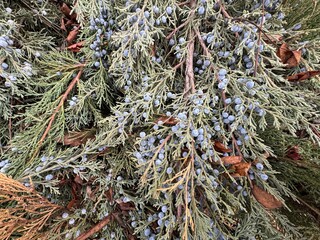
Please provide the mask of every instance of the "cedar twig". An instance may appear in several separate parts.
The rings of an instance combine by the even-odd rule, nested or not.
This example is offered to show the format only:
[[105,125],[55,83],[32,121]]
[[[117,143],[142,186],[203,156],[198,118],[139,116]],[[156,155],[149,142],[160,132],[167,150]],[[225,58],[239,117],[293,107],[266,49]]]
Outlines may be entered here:
[[34,159],[38,152],[50,130],[56,115],[60,110],[68,96],[71,91],[79,80],[83,72],[83,68],[82,66],[80,70],[74,79],[72,80],[64,94],[62,96],[60,101],[58,105],[51,116],[48,124],[41,138],[37,144],[38,146],[32,157],[30,161]]
[[89,238],[89,237],[98,232],[103,228],[111,221],[113,220],[113,214],[110,214],[102,220],[92,228],[75,239],[76,240],[85,240]]

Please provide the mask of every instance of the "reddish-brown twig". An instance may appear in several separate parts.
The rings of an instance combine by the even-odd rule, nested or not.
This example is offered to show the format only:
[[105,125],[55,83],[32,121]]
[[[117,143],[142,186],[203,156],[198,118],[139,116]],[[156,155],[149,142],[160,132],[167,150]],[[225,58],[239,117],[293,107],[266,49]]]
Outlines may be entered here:
[[185,62],[185,60],[184,60],[180,62],[173,67],[174,70],[176,70],[182,66]]
[[222,12],[223,16],[229,19],[233,18],[229,15],[224,6],[221,2],[220,0],[217,2],[219,4],[221,12]]
[[114,215],[110,214],[102,220],[92,228],[75,239],[76,240],[85,240],[87,239],[94,234],[98,232],[103,228],[111,221],[113,220],[113,216]]
[[201,46],[203,50],[206,57],[210,57],[211,55],[209,51],[209,50],[205,44],[205,42],[203,40],[199,31],[199,29],[195,29],[195,32],[197,36]]
[[193,17],[195,13],[195,8],[194,10],[195,5],[195,1],[194,0],[190,2],[189,1],[186,3],[189,3],[192,9],[188,16],[188,19],[183,23],[179,26],[174,29],[166,38],[167,40],[171,39],[174,34],[189,23],[189,22],[193,20]]
[[41,146],[49,132],[51,128],[56,115],[60,110],[68,96],[71,91],[79,80],[83,72],[83,69],[82,66],[75,78],[72,80],[64,94],[62,96],[60,101],[58,105],[51,116],[48,124],[41,138],[37,144],[37,148],[32,157],[30,161],[36,156]]
[[191,18],[189,16],[188,20],[187,20],[179,26],[177,27],[167,36],[166,37],[167,40],[171,39],[174,34],[179,30],[185,26],[189,23]]

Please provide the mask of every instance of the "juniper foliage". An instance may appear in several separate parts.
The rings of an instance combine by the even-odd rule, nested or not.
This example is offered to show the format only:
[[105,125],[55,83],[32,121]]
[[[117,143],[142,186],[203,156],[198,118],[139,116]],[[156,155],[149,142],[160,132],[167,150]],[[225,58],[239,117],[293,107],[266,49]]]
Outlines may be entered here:
[[[18,1],[1,1],[0,6],[0,67],[1,155],[0,170],[63,209],[46,219],[40,230],[52,239],[82,239],[86,237],[96,239],[281,239],[309,238],[290,218],[291,201],[297,200],[297,181],[312,187],[307,190],[313,200],[319,196],[319,188],[312,186],[313,180],[305,176],[320,163],[305,153],[305,170],[280,159],[291,142],[307,143],[306,150],[319,145],[319,81],[317,77],[296,83],[289,82],[286,77],[302,72],[319,69],[319,39],[312,38],[305,39],[298,26],[287,25],[282,2],[278,0],[221,1],[193,0],[185,2],[152,0],[148,1],[113,1],[107,0],[91,1],[79,0],[75,2],[22,0]],[[303,59],[289,69],[277,55],[277,50],[284,41],[293,49],[301,50]],[[61,20],[62,15],[69,6],[73,11]],[[305,132],[304,140],[298,139],[297,131]],[[12,237],[22,237],[22,232],[12,231]],[[77,32],[77,38],[68,39],[72,31]],[[254,191],[258,188],[262,194],[259,198]],[[10,209],[10,205],[1,204],[1,208]],[[0,214],[1,224],[5,224],[4,216]],[[282,205],[284,210],[270,209]],[[62,20],[65,31],[59,29]],[[276,36],[282,36],[282,40],[277,41]],[[294,174],[289,174],[288,169],[293,169]],[[76,20],[71,17],[75,12]]]

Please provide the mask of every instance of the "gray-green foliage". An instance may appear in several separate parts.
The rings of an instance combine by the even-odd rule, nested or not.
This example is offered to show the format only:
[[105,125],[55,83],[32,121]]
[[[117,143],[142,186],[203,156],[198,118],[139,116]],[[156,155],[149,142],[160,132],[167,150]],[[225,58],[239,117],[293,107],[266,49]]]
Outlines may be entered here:
[[[197,1],[181,4],[177,1],[92,1],[78,0],[73,9],[77,14],[81,30],[76,42],[86,42],[79,53],[63,50],[61,35],[55,33],[58,16],[55,5],[47,1],[24,1],[28,5],[20,8],[9,2],[2,3],[0,33],[16,39],[12,46],[0,49],[0,61],[8,62],[10,74],[17,74],[17,80],[11,85],[4,85],[8,80],[1,75],[0,97],[1,125],[3,152],[2,156],[5,167],[0,170],[22,181],[28,186],[33,183],[38,191],[57,204],[67,206],[76,194],[78,202],[69,211],[68,217],[52,217],[52,224],[45,229],[52,232],[52,239],[73,238],[89,229],[106,216],[114,214],[118,217],[93,237],[124,239],[134,235],[141,239],[281,239],[295,239],[301,236],[287,218],[276,210],[266,210],[251,194],[251,185],[255,183],[284,203],[286,197],[295,198],[266,158],[265,153],[272,153],[277,147],[264,136],[272,129],[294,136],[298,130],[304,130],[315,144],[319,144],[319,138],[313,128],[317,127],[314,122],[319,116],[319,84],[315,78],[299,84],[288,83],[286,77],[304,70],[319,69],[319,52],[318,41],[301,42],[292,29],[285,30],[279,1]],[[269,43],[266,36],[283,35],[293,49],[303,49],[303,59],[297,67],[288,69],[276,55],[277,43]],[[226,156],[242,156],[242,161],[252,164],[247,176],[235,176],[233,166],[224,162]],[[84,143],[71,145],[65,137],[72,132],[89,135]],[[64,95],[76,75],[82,75],[68,94]],[[222,152],[214,144],[219,141],[231,150]],[[32,75],[22,69],[26,61],[32,65]],[[35,10],[41,11],[43,15],[28,16]],[[13,137],[11,142],[7,128],[10,123]],[[63,95],[67,97],[63,105],[58,108]],[[31,26],[26,29],[20,27],[27,23]],[[263,164],[263,169],[257,167],[257,163]],[[12,14],[5,8],[12,7]]]

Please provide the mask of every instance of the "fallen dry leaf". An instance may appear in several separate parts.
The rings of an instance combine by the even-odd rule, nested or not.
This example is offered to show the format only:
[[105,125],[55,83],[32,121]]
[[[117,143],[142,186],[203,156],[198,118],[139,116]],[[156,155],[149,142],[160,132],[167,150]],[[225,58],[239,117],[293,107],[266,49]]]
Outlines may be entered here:
[[78,42],[67,47],[67,49],[73,52],[79,52],[82,47],[83,47],[85,42],[83,41],[79,42]]
[[214,146],[215,150],[220,152],[225,153],[232,152],[232,150],[226,147],[225,146],[224,144],[218,141],[214,141]]
[[168,125],[170,126],[175,125],[179,122],[176,118],[172,117],[164,116],[162,116],[160,117],[153,122],[157,124],[161,121],[161,123],[162,121],[164,125]]
[[65,3],[62,3],[60,7],[60,11],[68,18],[74,20],[76,20],[76,16],[77,17],[76,13],[72,13],[71,15],[71,10],[69,6]]
[[221,160],[224,164],[236,164],[241,162],[241,156],[225,156],[227,157],[222,157]]
[[287,151],[286,152],[286,156],[294,160],[300,160],[302,159],[300,154],[299,151],[299,147],[297,146],[292,146],[294,147],[289,147]]
[[274,209],[282,207],[282,205],[281,201],[277,200],[274,196],[257,186],[258,185],[253,184],[252,191],[253,196],[255,197],[257,201],[267,209]]
[[300,81],[309,79],[317,75],[320,75],[320,71],[305,71],[307,72],[303,72],[296,74],[292,75],[287,77],[288,81]]
[[250,169],[251,165],[251,163],[243,162],[242,162],[232,165],[231,169],[234,170],[234,174],[233,172],[232,176],[237,177],[243,176],[247,176],[248,170]]
[[293,67],[298,66],[301,60],[302,51],[300,50],[290,50],[288,44],[284,43],[278,48],[277,55],[277,56],[281,59],[282,63],[287,64],[287,67]]
[[[263,40],[267,43],[269,44],[274,43],[278,43],[282,41],[283,40],[283,36],[278,34],[268,34],[267,37],[264,35],[262,35]],[[271,40],[273,41],[270,41]]]
[[66,134],[63,138],[64,139],[57,139],[57,142],[62,143],[65,145],[75,146],[79,146],[85,143],[87,140],[96,138],[95,137],[95,130],[93,129],[88,129],[90,130],[85,130],[77,132],[75,131],[70,132]]
[[71,30],[68,35],[66,39],[66,40],[68,43],[69,44],[70,44],[74,41],[77,36],[79,32],[79,29],[77,28],[72,30]]

